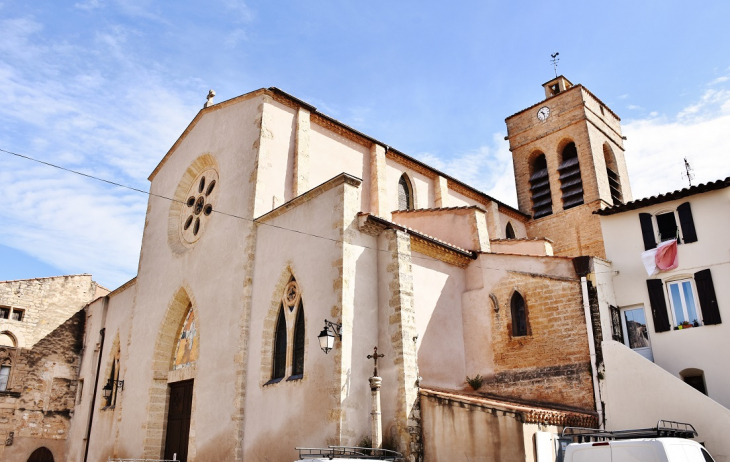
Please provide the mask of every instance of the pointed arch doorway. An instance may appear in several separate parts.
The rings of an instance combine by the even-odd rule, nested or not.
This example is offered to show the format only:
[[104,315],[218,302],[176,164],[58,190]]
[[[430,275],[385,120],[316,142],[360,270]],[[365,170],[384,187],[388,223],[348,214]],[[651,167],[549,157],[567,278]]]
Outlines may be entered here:
[[164,459],[169,460],[178,460],[183,462],[187,461],[190,423],[192,411],[193,385],[193,380],[185,381],[170,383],[170,398],[168,412],[165,445]]

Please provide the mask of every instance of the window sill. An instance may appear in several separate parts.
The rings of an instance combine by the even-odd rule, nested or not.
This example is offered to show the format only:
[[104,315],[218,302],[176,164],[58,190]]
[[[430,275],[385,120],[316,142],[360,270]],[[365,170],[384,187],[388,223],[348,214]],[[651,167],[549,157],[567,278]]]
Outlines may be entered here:
[[288,378],[287,381],[287,382],[289,381],[302,380],[303,378],[303,374],[296,374],[298,375],[293,375]]
[[274,378],[276,379],[272,379],[265,383],[264,386],[272,385],[280,382],[284,379],[282,378]]
[[687,330],[695,328],[703,327],[703,325],[701,325],[697,326],[685,327],[675,326],[673,330]]

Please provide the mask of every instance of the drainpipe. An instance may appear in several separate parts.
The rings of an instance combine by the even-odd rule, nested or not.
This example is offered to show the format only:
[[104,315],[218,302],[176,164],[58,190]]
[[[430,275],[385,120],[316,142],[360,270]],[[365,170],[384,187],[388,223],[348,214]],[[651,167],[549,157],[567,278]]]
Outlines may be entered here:
[[590,306],[587,279],[586,276],[581,276],[581,283],[583,299],[583,304],[588,337],[590,358],[591,364],[593,383],[594,398],[596,403],[596,408],[598,415],[599,423],[599,427],[603,427],[603,408],[600,396],[597,372],[596,354],[594,337],[590,311]]
[[[93,390],[92,399],[90,407],[89,419],[87,427],[85,451],[83,461],[87,462],[90,443],[90,437],[92,429],[94,411],[94,407],[96,402],[99,377],[102,360],[105,336],[105,326],[100,331],[100,343],[96,373]],[[109,297],[105,296],[103,301],[102,314],[102,325],[105,325],[106,315],[109,301]]]
[[590,272],[591,257],[587,256],[573,257],[573,262],[574,268],[578,276],[580,276],[584,312],[588,337],[589,351],[591,365],[593,384],[594,399],[596,404],[596,410],[598,414],[599,426],[602,428],[604,424],[603,415],[603,406],[601,400],[598,379],[598,375],[595,342],[590,310],[590,301],[589,297],[587,276]]

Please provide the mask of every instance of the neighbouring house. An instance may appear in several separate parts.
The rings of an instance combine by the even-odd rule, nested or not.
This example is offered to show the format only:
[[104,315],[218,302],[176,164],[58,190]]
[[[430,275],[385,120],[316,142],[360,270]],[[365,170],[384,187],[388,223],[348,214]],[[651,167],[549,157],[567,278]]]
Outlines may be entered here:
[[66,460],[66,444],[77,397],[83,384],[78,378],[86,316],[83,308],[94,299],[108,292],[93,281],[89,274],[53,277],[0,282],[0,459],[9,461],[42,460]]
[[[730,409],[730,360],[726,357],[730,347],[730,287],[724,284],[730,280],[730,251],[725,239],[725,231],[730,225],[730,177],[639,200],[616,205],[598,211],[603,231],[606,257],[612,263],[606,271],[611,271],[615,304],[610,307],[614,341],[619,341],[725,407]],[[676,267],[649,275],[642,261],[642,254],[667,241],[676,242]]]

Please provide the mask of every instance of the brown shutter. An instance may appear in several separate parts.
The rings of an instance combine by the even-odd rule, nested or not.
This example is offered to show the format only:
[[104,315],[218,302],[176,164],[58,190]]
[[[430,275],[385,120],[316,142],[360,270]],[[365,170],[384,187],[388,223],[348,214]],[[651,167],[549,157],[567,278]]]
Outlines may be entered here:
[[685,243],[690,243],[698,241],[689,201],[678,206],[677,210],[683,237]]
[[645,250],[647,250],[655,248],[657,244],[656,243],[654,231],[651,214],[645,213],[640,213],[639,215],[640,221]]
[[655,332],[663,332],[668,331],[671,329],[669,321],[667,307],[664,293],[663,282],[658,279],[651,279],[646,281],[649,295],[652,315],[654,323]]
[[703,324],[708,325],[721,324],[721,319],[710,269],[706,269],[695,273],[695,282],[698,294],[700,306],[703,317]]

